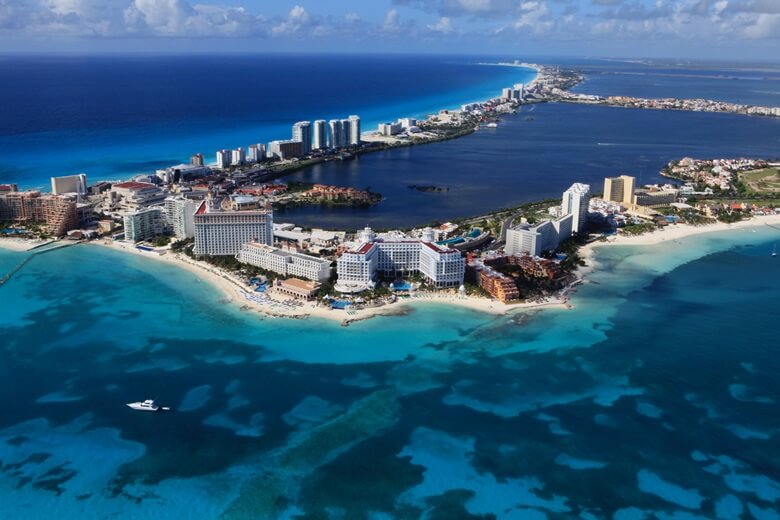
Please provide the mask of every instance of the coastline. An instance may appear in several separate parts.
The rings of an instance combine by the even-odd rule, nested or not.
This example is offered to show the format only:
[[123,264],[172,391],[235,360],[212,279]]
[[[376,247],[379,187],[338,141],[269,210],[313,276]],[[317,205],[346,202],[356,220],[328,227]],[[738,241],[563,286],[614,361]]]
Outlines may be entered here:
[[[90,243],[128,254],[134,254],[169,264],[188,271],[200,280],[210,284],[222,295],[222,302],[239,307],[241,309],[258,313],[262,317],[297,319],[320,318],[339,322],[346,325],[380,316],[402,315],[415,306],[436,304],[453,305],[479,312],[496,316],[508,314],[515,311],[544,308],[569,308],[565,298],[549,298],[539,301],[518,303],[505,305],[496,300],[471,296],[463,297],[450,292],[446,293],[434,292],[419,293],[407,298],[400,298],[394,302],[379,306],[347,311],[334,309],[311,302],[305,302],[301,307],[289,307],[279,303],[260,303],[246,299],[243,294],[253,294],[253,290],[230,273],[200,262],[195,261],[183,254],[167,252],[162,254],[140,250],[129,244],[101,240]],[[274,298],[278,302],[284,301],[288,298]]]
[[744,230],[766,226],[776,226],[780,229],[780,214],[759,216],[733,223],[725,223],[721,222],[696,226],[688,224],[676,224],[641,235],[629,236],[618,236],[602,241],[595,241],[580,248],[579,253],[587,265],[578,271],[579,275],[584,278],[587,273],[597,269],[596,250],[603,247],[620,246],[651,246],[663,243],[676,242],[695,235],[735,230]]
[[23,252],[27,251],[48,241],[46,240],[34,240],[18,238],[12,238],[4,237],[0,239],[0,249],[3,249],[18,252]]

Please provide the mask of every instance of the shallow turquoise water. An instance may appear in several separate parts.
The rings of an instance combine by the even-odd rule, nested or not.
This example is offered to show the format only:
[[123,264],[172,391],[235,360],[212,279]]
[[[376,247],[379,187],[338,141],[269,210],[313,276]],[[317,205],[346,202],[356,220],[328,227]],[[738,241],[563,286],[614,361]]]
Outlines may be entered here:
[[[613,247],[598,253],[600,268],[574,298],[575,311],[551,310],[498,318],[436,304],[413,309],[408,316],[370,320],[345,328],[330,322],[261,319],[223,304],[210,286],[168,265],[86,244],[36,258],[0,292],[0,396],[6,405],[0,420],[0,499],[9,518],[217,518],[420,518],[555,518],[774,518],[780,500],[779,389],[775,315],[780,302],[780,264],[768,255],[780,232],[766,228],[706,235],[649,248]],[[178,409],[163,415],[133,413],[123,403],[151,396]],[[11,265],[24,254],[0,251],[0,267]]]

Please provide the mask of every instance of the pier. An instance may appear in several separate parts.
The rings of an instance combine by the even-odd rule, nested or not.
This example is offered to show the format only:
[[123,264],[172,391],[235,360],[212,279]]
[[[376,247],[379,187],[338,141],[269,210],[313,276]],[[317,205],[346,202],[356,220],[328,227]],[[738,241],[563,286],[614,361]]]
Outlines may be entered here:
[[39,255],[71,246],[79,244],[81,242],[73,241],[62,242],[58,241],[53,241],[38,245],[28,251],[29,253],[24,259],[15,266],[6,274],[0,279],[0,287],[6,283],[16,274],[22,269],[34,258]]

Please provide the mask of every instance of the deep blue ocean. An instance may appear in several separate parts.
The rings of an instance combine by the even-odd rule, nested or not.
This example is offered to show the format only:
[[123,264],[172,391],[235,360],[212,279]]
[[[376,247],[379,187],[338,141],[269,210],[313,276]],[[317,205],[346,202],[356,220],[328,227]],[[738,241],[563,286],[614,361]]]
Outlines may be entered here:
[[[496,317],[434,304],[409,309],[409,315],[375,319],[341,328],[337,322],[262,319],[229,303],[206,283],[169,265],[93,245],[82,245],[39,256],[0,290],[3,306],[0,321],[0,500],[4,519],[164,518],[533,519],[774,519],[780,505],[780,368],[775,321],[780,301],[780,263],[769,254],[780,233],[759,223],[759,229],[710,234],[650,247],[613,247],[597,254],[598,269],[572,299],[574,310],[547,310]],[[167,415],[132,412],[123,403],[151,396],[177,409]],[[25,254],[0,251],[0,267],[6,269]]]
[[0,57],[0,178],[0,182],[15,181],[24,186],[47,186],[50,175],[85,172],[91,180],[122,178],[186,161],[197,151],[213,162],[216,150],[290,138],[292,123],[302,120],[341,118],[353,114],[361,115],[364,129],[374,128],[380,122],[406,116],[418,116],[499,95],[502,87],[534,78],[533,70],[503,67],[478,66],[480,59],[457,57],[282,55],[221,55],[213,56],[74,56]]

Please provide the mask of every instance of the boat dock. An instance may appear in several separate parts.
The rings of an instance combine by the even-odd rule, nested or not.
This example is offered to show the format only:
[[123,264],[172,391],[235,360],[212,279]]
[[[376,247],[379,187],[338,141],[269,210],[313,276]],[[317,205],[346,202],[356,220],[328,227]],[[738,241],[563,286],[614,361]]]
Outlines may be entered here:
[[38,245],[30,249],[26,257],[15,266],[6,274],[0,278],[0,287],[6,283],[16,274],[22,269],[34,258],[39,255],[81,243],[77,241],[60,241],[58,240]]

